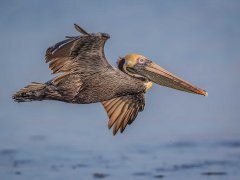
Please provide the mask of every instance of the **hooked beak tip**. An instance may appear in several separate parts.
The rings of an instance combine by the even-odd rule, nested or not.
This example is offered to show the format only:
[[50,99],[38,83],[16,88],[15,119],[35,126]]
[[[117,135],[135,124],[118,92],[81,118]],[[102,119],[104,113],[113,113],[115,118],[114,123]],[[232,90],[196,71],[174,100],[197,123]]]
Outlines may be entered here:
[[207,96],[208,96],[208,92],[204,90],[204,94],[202,95]]

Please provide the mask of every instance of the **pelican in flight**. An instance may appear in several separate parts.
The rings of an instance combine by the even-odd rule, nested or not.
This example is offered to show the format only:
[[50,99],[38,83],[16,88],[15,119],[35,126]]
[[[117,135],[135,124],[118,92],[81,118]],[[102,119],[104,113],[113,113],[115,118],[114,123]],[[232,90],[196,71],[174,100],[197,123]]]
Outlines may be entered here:
[[68,103],[85,104],[101,102],[109,117],[108,126],[109,129],[113,127],[113,136],[119,131],[123,132],[127,125],[130,125],[135,119],[139,112],[143,111],[145,103],[144,95],[151,86],[154,83],[181,91],[207,96],[207,92],[199,88],[180,78],[161,67],[142,55],[136,54],[130,54],[119,58],[117,62],[118,68],[112,67],[107,61],[104,54],[104,48],[105,42],[111,37],[105,33],[89,33],[75,23],[75,29],[82,35],[71,37],[66,36],[66,39],[48,48],[45,55],[45,58],[53,74],[59,74],[51,80],[45,83],[38,83],[34,82],[19,91],[13,95],[13,99],[17,102],[39,101],[46,100],[54,100],[63,101]]

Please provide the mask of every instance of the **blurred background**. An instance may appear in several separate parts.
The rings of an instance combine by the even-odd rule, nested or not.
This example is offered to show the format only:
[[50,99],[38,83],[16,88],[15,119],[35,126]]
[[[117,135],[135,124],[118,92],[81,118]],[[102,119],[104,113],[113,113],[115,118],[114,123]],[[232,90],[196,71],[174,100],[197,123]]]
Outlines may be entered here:
[[[26,179],[83,179],[99,178],[120,179],[124,178],[133,179],[165,178],[174,179],[182,179],[189,178],[202,179],[206,176],[210,176],[237,179],[240,175],[240,100],[240,0],[206,0],[198,1],[194,0],[172,1],[85,1],[79,0],[59,1],[1,0],[0,5],[0,21],[1,35],[0,52],[1,56],[0,65],[1,69],[0,74],[0,176],[9,179],[21,178]],[[108,118],[101,104],[77,105],[54,101],[49,101],[26,103],[15,103],[11,98],[12,94],[31,82],[45,82],[52,78],[51,72],[44,60],[45,50],[50,46],[64,39],[66,35],[73,36],[78,34],[73,27],[73,23],[77,23],[90,32],[107,32],[111,37],[105,45],[105,54],[110,63],[115,66],[118,57],[131,53],[142,54],[151,59],[161,66],[203,89],[208,90],[209,96],[205,97],[181,92],[156,85],[146,94],[146,104],[144,112],[140,113],[134,123],[126,128],[125,132],[114,137],[107,127]]]

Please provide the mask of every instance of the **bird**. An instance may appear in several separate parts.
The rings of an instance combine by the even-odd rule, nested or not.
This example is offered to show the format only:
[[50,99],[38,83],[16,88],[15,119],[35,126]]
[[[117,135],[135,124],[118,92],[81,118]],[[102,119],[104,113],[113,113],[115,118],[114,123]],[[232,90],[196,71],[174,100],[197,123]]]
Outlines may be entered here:
[[139,54],[129,54],[123,57],[119,57],[117,61],[117,68],[110,65],[105,57],[104,48],[105,43],[111,37],[106,33],[89,33],[77,24],[73,25],[80,35],[76,36],[66,36],[66,39],[50,47],[46,50],[45,59],[53,73],[58,75],[45,83],[33,82],[15,93],[12,97],[16,102],[24,102],[48,100],[53,100],[62,101],[68,103],[80,104],[101,103],[109,117],[108,124],[109,129],[113,128],[113,136],[118,132],[123,132],[127,126],[133,123],[139,112],[144,111],[145,101],[144,94],[152,87],[153,83],[163,86],[186,92],[207,96],[208,92],[182,79],[158,65],[148,58]]

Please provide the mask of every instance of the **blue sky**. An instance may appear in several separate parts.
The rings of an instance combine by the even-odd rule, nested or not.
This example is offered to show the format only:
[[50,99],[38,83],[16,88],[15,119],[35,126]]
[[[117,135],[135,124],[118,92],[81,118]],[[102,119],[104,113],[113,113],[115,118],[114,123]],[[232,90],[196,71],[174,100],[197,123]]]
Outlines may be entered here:
[[33,81],[40,82],[45,82],[53,77],[44,60],[44,55],[46,48],[63,39],[65,35],[78,35],[73,28],[73,23],[77,23],[90,32],[107,32],[111,37],[105,47],[106,56],[111,64],[115,65],[118,57],[131,53],[143,54],[165,68],[190,82],[208,91],[210,96],[206,97],[184,93],[156,85],[146,94],[146,107],[144,112],[140,113],[133,125],[126,128],[126,134],[140,136],[160,136],[164,134],[193,136],[234,137],[239,137],[240,117],[239,109],[240,105],[240,22],[240,1],[234,0],[172,1],[79,1],[75,0],[69,1],[19,1],[0,1],[0,14],[1,40],[0,47],[1,57],[0,64],[1,68],[0,75],[1,92],[0,97],[0,129],[3,135],[9,131],[21,128],[23,122],[29,128],[43,121],[44,125],[39,127],[40,129],[51,124],[51,122],[59,122],[58,127],[68,123],[86,129],[104,137],[112,135],[107,129],[107,116],[100,104],[84,105],[74,105],[58,102],[47,101],[21,104],[14,103],[10,97],[14,92]]

